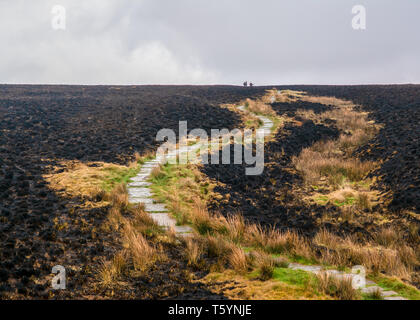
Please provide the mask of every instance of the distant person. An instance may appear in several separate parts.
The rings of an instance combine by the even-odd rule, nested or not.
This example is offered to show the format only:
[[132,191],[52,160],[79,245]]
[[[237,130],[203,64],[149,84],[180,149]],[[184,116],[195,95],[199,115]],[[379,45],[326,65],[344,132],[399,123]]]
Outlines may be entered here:
[[246,81],[243,83],[244,87],[247,87],[248,86],[248,82]]

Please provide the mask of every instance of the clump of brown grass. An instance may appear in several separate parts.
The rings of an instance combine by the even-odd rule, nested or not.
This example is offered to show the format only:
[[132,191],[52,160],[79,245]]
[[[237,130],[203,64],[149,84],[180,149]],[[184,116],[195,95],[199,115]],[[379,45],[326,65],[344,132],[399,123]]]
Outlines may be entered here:
[[417,260],[413,249],[407,246],[399,246],[398,249],[392,248],[387,248],[375,245],[368,242],[360,243],[349,237],[343,239],[331,233],[324,229],[317,233],[312,241],[321,248],[324,248],[319,255],[319,260],[324,263],[331,265],[342,266],[362,265],[369,270],[375,273],[385,272],[390,275],[394,275],[402,278],[409,279],[411,270],[413,270],[417,263]]
[[283,254],[289,254],[289,255],[302,257],[310,259],[314,256],[309,244],[305,238],[292,231],[287,231],[283,232],[273,228],[266,230],[262,229],[259,225],[252,224],[247,226],[245,234],[246,234],[245,243],[258,247],[270,253]]
[[374,290],[370,291],[370,293],[368,295],[369,298],[373,300],[383,300],[382,292],[380,288],[375,288]]
[[329,106],[334,106],[344,108],[353,107],[354,105],[352,102],[334,97],[316,96],[310,96],[302,94],[299,97],[300,100],[315,103],[317,103]]
[[118,208],[125,209],[128,207],[129,203],[127,188],[125,184],[118,184],[110,193],[110,195],[112,206]]
[[321,229],[315,236],[313,240],[314,243],[318,245],[327,247],[332,250],[336,250],[341,242],[341,239],[337,236],[325,229]]
[[127,267],[126,258],[126,251],[121,251],[116,254],[111,261],[105,262],[107,261],[102,261],[99,272],[100,283],[104,286],[110,286],[114,285],[120,276],[123,275]]
[[124,237],[124,245],[130,252],[134,267],[137,270],[144,271],[148,269],[153,263],[159,259],[159,253],[156,248],[152,247],[144,237],[140,234],[136,232],[132,225],[128,223],[123,227],[125,228],[123,233]]
[[357,206],[361,209],[365,209],[370,210],[371,208],[371,203],[369,197],[370,196],[366,193],[359,193],[357,199]]
[[217,258],[221,260],[225,260],[228,256],[231,251],[232,247],[232,244],[230,243],[220,235],[215,236],[209,235],[205,237],[206,241],[207,253],[210,258]]
[[187,238],[185,242],[186,246],[185,251],[185,255],[187,262],[189,266],[198,267],[201,256],[203,252],[203,248],[200,242],[201,241],[196,241],[199,239],[195,239]]
[[141,234],[149,236],[154,235],[161,233],[161,227],[157,225],[157,224],[150,215],[144,209],[144,205],[140,204],[130,209],[130,213],[131,213],[133,217],[131,221],[132,226],[134,227],[136,231],[140,232]]
[[331,275],[325,272],[316,275],[316,285],[319,291],[331,296],[337,298],[341,300],[360,300],[360,295],[357,290],[354,289],[352,285],[352,278],[340,278],[336,276]]
[[262,252],[254,252],[256,251],[249,253],[249,258],[253,266],[254,266],[258,269],[260,276],[261,280],[266,281],[272,278],[274,273],[274,269],[276,266],[276,264],[272,256],[266,253]]
[[225,225],[227,229],[228,237],[233,241],[238,243],[242,241],[243,239],[246,228],[246,226],[242,215],[237,213],[229,216],[226,219]]
[[[207,209],[205,202],[201,198],[194,197],[192,201],[193,202],[193,206],[189,212],[189,216],[197,230],[201,235],[212,234],[215,232],[227,232],[230,227],[227,222],[225,218],[219,214],[210,214]],[[231,227],[234,228],[234,226]]]
[[165,172],[163,170],[161,165],[160,165],[156,167],[151,171],[150,177],[156,179],[160,179],[164,177],[165,176]]
[[255,113],[255,114],[259,114],[271,116],[275,116],[277,115],[275,111],[271,108],[271,106],[259,100],[255,100],[247,99],[245,105],[249,111]]
[[229,255],[228,260],[230,265],[236,272],[241,273],[245,273],[248,269],[248,263],[246,255],[244,251],[240,248],[236,246],[233,246],[230,254]]
[[306,93],[302,91],[286,90],[281,90],[280,92],[276,89],[272,89],[274,90],[268,90],[267,98],[267,103],[272,101],[268,101],[268,99],[272,97],[270,96],[275,96],[276,100],[276,102],[285,103],[289,103],[294,102],[303,97],[307,94]]
[[343,130],[347,131],[354,132],[358,130],[362,130],[364,132],[368,131],[368,127],[370,126],[369,122],[367,119],[367,114],[365,113],[358,112],[348,108],[339,108],[327,111],[321,115],[325,118],[336,120],[338,127]]
[[375,164],[369,161],[365,161],[363,162],[357,159],[345,159],[333,156],[329,156],[319,152],[314,151],[310,148],[304,148],[298,157],[293,157],[292,161],[297,170],[301,171],[305,179],[309,183],[316,183],[322,177],[326,177],[331,185],[336,186],[341,185],[345,179],[356,182],[356,181],[360,181],[374,168]]
[[374,234],[374,240],[376,243],[385,247],[394,247],[398,242],[402,240],[402,237],[399,232],[394,227],[390,226],[388,227],[382,228]]
[[337,142],[339,149],[346,153],[347,154],[349,154],[359,146],[366,144],[369,140],[373,138],[374,134],[365,130],[357,129],[351,134],[341,134]]
[[122,222],[123,222],[123,218],[121,214],[121,210],[120,209],[115,207],[111,207],[108,212],[108,214],[107,218],[109,226],[115,230],[118,231]]
[[85,163],[78,161],[61,161],[59,166],[55,167],[52,173],[43,176],[48,183],[50,188],[65,197],[78,197],[89,201],[84,202],[84,206],[105,206],[107,201],[105,192],[103,189],[104,182],[107,181],[110,171],[124,172],[129,169],[128,167],[115,164],[100,162],[91,162]]

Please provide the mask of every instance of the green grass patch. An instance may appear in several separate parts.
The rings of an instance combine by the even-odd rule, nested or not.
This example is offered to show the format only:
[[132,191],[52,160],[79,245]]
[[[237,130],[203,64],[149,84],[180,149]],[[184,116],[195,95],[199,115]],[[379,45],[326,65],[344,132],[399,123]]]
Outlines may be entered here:
[[307,272],[300,270],[295,270],[287,268],[275,268],[274,271],[273,275],[273,279],[289,284],[294,285],[300,287],[306,287],[310,282],[310,281],[313,277],[313,275]]
[[355,197],[346,197],[344,201],[340,202],[341,201],[336,200],[333,202],[336,206],[340,207],[346,205],[353,205],[355,203],[356,199]]
[[156,157],[152,155],[148,155],[148,156],[141,157],[137,162],[139,165],[143,165],[146,162],[154,159]]
[[405,284],[398,279],[386,277],[381,275],[374,275],[369,277],[373,281],[379,286],[385,290],[395,291],[401,296],[408,299],[413,300],[420,300],[420,291],[414,287]]
[[320,196],[318,197],[317,197],[314,199],[316,203],[321,205],[325,205],[327,204],[329,200],[328,196]]
[[102,184],[102,188],[106,191],[110,191],[117,185],[122,183],[127,184],[130,180],[132,178],[137,175],[140,170],[140,166],[132,168],[119,168],[115,167],[105,168],[101,169],[105,172],[105,179]]

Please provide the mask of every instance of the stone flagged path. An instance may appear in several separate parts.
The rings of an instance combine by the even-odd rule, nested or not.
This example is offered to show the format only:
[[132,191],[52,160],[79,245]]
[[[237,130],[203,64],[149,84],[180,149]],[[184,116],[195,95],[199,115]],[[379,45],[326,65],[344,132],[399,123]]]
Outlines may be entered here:
[[[203,146],[199,143],[189,146],[184,146],[178,149],[179,150],[170,151],[166,157],[158,157],[143,164],[140,171],[136,176],[132,178],[130,183],[128,183],[129,202],[133,204],[144,204],[146,212],[150,214],[153,220],[159,225],[167,229],[174,228],[176,233],[182,236],[186,236],[192,233],[192,228],[189,226],[177,226],[176,220],[169,215],[168,210],[164,204],[156,202],[153,198],[153,194],[150,188],[152,184],[148,181],[153,170],[166,162],[179,156],[187,156],[189,161],[192,159],[191,162],[200,161],[199,157],[195,157],[195,153]],[[264,123],[259,130],[264,130],[264,136],[271,134],[271,130],[273,126],[273,122],[266,117],[255,115]],[[240,105],[237,109],[244,111],[245,107]],[[213,141],[210,141],[208,145],[212,145]]]
[[[198,142],[196,145],[182,147],[177,150],[168,153],[167,158],[159,157],[148,161],[143,164],[138,175],[135,176],[128,185],[129,202],[133,204],[143,203],[145,206],[145,211],[149,213],[153,220],[159,225],[167,229],[174,228],[176,233],[181,236],[186,236],[191,235],[193,230],[190,226],[178,226],[175,219],[170,216],[165,204],[155,202],[153,198],[153,194],[150,188],[152,184],[148,181],[154,168],[158,167],[167,161],[178,156],[183,156],[188,153],[188,160],[190,160],[189,154],[196,152],[201,146]],[[294,263],[290,263],[289,268],[296,270],[301,270],[317,274],[317,273],[326,272],[335,277],[354,277],[354,274],[348,274],[335,270],[323,270],[322,266],[308,266]],[[386,291],[375,284],[373,281],[366,280],[367,287],[361,289],[362,293],[370,293],[379,290],[384,298],[384,300],[407,300],[393,291]],[[272,134],[272,129],[274,125],[273,121],[266,117],[254,114],[258,118],[264,123],[258,130],[263,130],[265,136]],[[245,111],[245,106],[239,106],[237,110]],[[214,142],[209,142],[209,146]]]

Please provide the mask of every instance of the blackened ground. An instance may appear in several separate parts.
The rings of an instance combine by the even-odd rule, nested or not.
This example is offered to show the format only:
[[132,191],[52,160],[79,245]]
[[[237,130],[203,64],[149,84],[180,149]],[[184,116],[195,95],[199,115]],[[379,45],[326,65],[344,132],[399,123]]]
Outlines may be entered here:
[[69,276],[68,291],[65,297],[80,297],[88,294],[88,284],[103,257],[107,261],[119,247],[118,236],[98,231],[107,214],[106,208],[88,210],[81,207],[82,199],[61,199],[47,187],[42,175],[49,172],[48,165],[57,165],[57,160],[99,161],[125,163],[132,158],[135,151],[142,153],[148,150],[154,150],[158,145],[154,138],[161,128],[178,129],[179,120],[187,120],[190,130],[197,127],[205,129],[241,127],[240,119],[233,113],[217,106],[221,103],[232,103],[247,97],[263,95],[264,88],[219,87],[161,86],[117,87],[101,86],[0,86],[0,293],[0,297],[27,298],[47,297],[51,295],[51,267],[60,264],[65,266]]
[[301,101],[297,101],[292,104],[288,103],[281,103],[277,102],[272,104],[273,109],[280,115],[284,114],[291,117],[295,116],[295,112],[300,109],[303,110],[312,110],[317,114],[332,110],[333,106],[328,106],[321,104]]
[[[338,138],[339,130],[333,128],[315,124],[311,121],[304,121],[301,126],[286,124],[283,129],[279,131],[273,140],[266,145],[264,151],[265,167],[262,175],[250,176],[245,175],[246,164],[238,165],[221,165],[210,164],[203,167],[203,173],[222,184],[214,189],[224,197],[220,200],[213,200],[208,207],[212,211],[217,211],[227,216],[236,212],[241,212],[248,221],[255,222],[268,227],[275,225],[279,228],[298,230],[307,235],[313,235],[322,225],[316,225],[316,220],[322,216],[326,211],[336,212],[336,207],[329,207],[309,206],[302,201],[302,194],[298,191],[303,184],[301,177],[296,173],[291,162],[292,156],[299,154],[303,148],[308,147],[317,141]],[[349,231],[350,226],[345,225],[339,226],[328,226],[329,230],[335,228],[336,232],[344,234]],[[233,148],[231,148],[231,159],[233,159]],[[289,109],[294,107],[289,104]],[[361,230],[350,230],[356,232]]]
[[391,190],[390,201],[389,209],[396,211],[411,210],[420,214],[420,89],[420,85],[374,85],[370,86],[304,86],[286,87],[290,89],[303,90],[313,95],[332,96],[347,99],[362,105],[364,110],[371,112],[370,117],[378,123],[383,124],[383,128],[376,137],[356,153],[360,158],[383,162],[381,168],[372,174],[382,178],[377,186],[384,191]]

